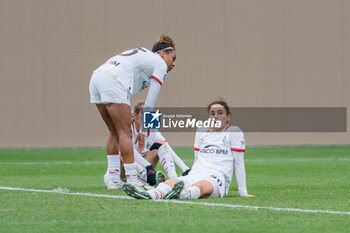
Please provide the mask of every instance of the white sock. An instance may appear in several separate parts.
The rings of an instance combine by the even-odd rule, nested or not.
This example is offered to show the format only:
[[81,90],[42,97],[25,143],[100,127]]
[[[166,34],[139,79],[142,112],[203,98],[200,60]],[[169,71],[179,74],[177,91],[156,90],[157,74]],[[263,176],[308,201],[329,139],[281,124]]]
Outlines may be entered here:
[[182,191],[180,195],[179,199],[199,199],[200,197],[200,189],[196,186],[191,186],[191,187],[187,189]]
[[136,163],[134,162],[135,163],[128,164],[124,163],[125,175],[128,183],[133,184],[135,184],[137,181],[137,176]]
[[147,182],[147,172],[146,168],[142,166],[136,162],[135,162],[136,164],[137,174],[140,179],[146,182]]
[[134,149],[134,156],[135,162],[136,162],[141,165],[141,166],[146,167],[150,165],[151,165],[138,151]]
[[165,144],[163,144],[158,150],[158,156],[160,160],[161,165],[167,174],[169,178],[169,179],[176,178],[177,176],[176,170],[172,155],[171,151],[167,145]]
[[120,155],[107,155],[108,165],[108,171],[110,178],[112,182],[119,182],[120,180]]
[[163,199],[165,195],[171,192],[172,188],[168,185],[164,183],[160,183],[155,189],[148,190],[147,192],[149,193],[153,200],[158,199]]
[[189,168],[181,159],[174,151],[167,142],[165,143],[171,152],[172,157],[176,166],[177,166],[184,172],[188,170]]

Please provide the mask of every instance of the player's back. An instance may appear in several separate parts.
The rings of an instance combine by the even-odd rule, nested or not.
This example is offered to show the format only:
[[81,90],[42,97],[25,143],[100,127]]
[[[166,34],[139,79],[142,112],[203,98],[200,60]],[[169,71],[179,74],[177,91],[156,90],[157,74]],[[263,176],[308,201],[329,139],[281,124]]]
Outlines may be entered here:
[[107,72],[119,78],[125,79],[129,79],[132,83],[130,92],[133,95],[140,92],[145,88],[149,86],[150,80],[152,76],[156,75],[157,80],[162,83],[164,80],[167,69],[167,65],[166,64],[159,54],[156,54],[145,48],[140,47],[123,52],[109,59],[102,65],[96,70],[98,70]]
[[152,52],[147,49],[139,47],[134,49],[128,50],[108,59],[102,66],[110,67],[108,68],[113,69],[120,66],[127,70],[134,75],[136,75],[141,72],[149,73],[147,75],[151,75],[154,68],[158,65],[164,62],[159,55]]

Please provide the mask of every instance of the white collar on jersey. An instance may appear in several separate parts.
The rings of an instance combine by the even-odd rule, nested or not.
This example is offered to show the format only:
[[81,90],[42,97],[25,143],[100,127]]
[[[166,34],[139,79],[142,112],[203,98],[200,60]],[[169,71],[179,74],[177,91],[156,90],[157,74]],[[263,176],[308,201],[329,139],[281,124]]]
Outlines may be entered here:
[[[218,132],[226,132],[229,127],[228,123],[225,128],[224,129],[224,130]],[[210,130],[209,128],[207,132],[216,132],[214,131],[210,128]]]

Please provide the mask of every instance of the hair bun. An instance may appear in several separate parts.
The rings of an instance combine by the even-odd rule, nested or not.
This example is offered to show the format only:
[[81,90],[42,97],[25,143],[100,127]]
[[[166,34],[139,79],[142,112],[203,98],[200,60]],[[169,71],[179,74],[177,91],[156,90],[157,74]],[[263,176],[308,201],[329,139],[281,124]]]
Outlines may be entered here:
[[171,37],[166,34],[162,33],[154,44],[152,50],[153,52],[158,51],[167,47],[172,47],[175,51],[175,42]]
[[173,42],[172,38],[165,34],[161,34],[158,39],[157,42],[161,43],[172,44]]

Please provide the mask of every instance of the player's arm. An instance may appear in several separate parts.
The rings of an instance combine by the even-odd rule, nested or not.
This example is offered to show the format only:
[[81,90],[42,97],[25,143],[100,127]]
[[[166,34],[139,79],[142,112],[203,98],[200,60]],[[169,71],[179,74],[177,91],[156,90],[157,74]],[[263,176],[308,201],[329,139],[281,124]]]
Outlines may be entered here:
[[239,132],[235,131],[230,134],[231,140],[231,147],[232,155],[234,159],[235,173],[236,180],[237,182],[239,195],[242,197],[253,197],[255,196],[247,194],[246,175],[244,161],[245,144],[245,140],[243,132]]
[[[161,87],[161,85],[157,80],[153,79],[151,79],[149,88],[144,106],[144,111],[152,111],[155,104],[157,98]],[[147,129],[144,129],[143,126],[143,118],[142,120],[142,125],[139,133],[136,138],[135,144],[139,142],[137,151],[138,150],[140,152],[143,150],[144,146],[144,138],[146,134],[147,136]]]
[[244,152],[242,151],[238,151],[232,150],[233,158],[234,156],[235,175],[238,187],[239,196],[244,197],[248,195],[247,190],[246,181],[246,177],[244,161]]
[[194,148],[194,160],[193,164],[194,164],[198,156],[200,149],[200,133],[197,129],[197,131],[195,135],[195,140],[193,150]]

